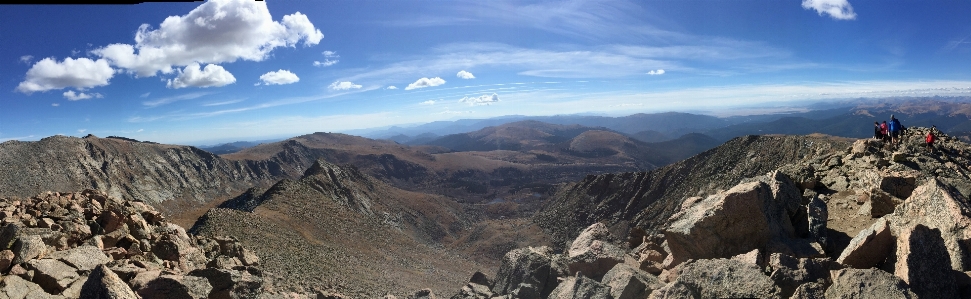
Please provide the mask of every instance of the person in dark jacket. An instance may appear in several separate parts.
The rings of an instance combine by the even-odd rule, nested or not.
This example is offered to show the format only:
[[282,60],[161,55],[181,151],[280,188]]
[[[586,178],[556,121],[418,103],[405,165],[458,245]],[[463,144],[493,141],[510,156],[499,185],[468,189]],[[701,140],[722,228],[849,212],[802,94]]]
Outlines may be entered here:
[[883,138],[882,133],[882,131],[879,122],[875,122],[874,125],[874,133],[873,138],[877,140],[881,140]]
[[899,138],[900,138],[901,125],[898,119],[895,118],[894,115],[891,115],[891,119],[889,124],[889,128],[891,140],[891,143],[896,143],[900,142]]

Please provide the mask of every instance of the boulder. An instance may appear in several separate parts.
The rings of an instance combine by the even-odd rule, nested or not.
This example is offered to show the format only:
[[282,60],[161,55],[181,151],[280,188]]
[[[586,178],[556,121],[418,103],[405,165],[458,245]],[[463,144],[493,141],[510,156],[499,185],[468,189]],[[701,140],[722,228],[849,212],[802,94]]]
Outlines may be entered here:
[[11,275],[9,276],[5,276],[0,282],[0,298],[21,299],[34,295],[48,295],[38,284],[26,280],[18,276]]
[[672,299],[695,298],[700,298],[700,295],[693,290],[688,288],[685,284],[674,282],[656,290],[650,294],[649,299]]
[[191,271],[188,275],[206,278],[212,287],[208,297],[216,299],[223,298],[231,298],[250,297],[255,296],[262,292],[263,281],[261,277],[257,276],[245,271],[231,270],[212,268],[200,269]]
[[644,241],[632,250],[632,254],[636,259],[636,265],[639,269],[655,275],[660,274],[664,268],[662,263],[667,256],[666,252],[662,246],[658,245],[651,241]]
[[33,281],[42,287],[47,292],[53,294],[58,294],[63,291],[79,278],[79,276],[74,268],[60,261],[51,259],[40,259],[38,260],[31,260],[26,263],[28,271],[34,271],[34,276]]
[[95,266],[88,278],[83,284],[80,291],[81,298],[104,299],[134,299],[139,298],[132,289],[113,272],[103,265]]
[[825,298],[896,299],[894,298],[907,299],[913,299],[918,298],[904,281],[889,273],[875,268],[865,269],[858,269],[848,268],[831,272],[832,284],[826,289]]
[[959,294],[952,272],[950,260],[939,229],[931,229],[926,226],[919,224],[907,230],[898,237],[896,255],[897,260],[894,267],[896,276],[900,278],[910,286],[913,292],[922,298],[956,298]]
[[147,270],[149,271],[138,272],[134,277],[129,280],[129,284],[133,290],[138,290],[146,286],[148,283],[157,278],[161,275],[161,270]]
[[613,299],[638,299],[647,297],[654,290],[664,286],[655,276],[626,264],[618,264],[605,274],[601,282],[610,288],[610,293]]
[[[740,184],[723,193],[716,194],[698,202],[671,217],[669,227],[663,231],[671,251],[669,258],[673,261],[665,267],[693,259],[727,258],[761,248],[774,239],[786,239],[793,236],[794,230],[788,215],[789,201],[797,199],[791,197],[790,191],[796,190],[791,182],[780,182],[763,178],[772,182],[757,181]],[[774,194],[783,194],[779,200],[773,197]]]
[[603,223],[595,223],[582,231],[570,246],[567,257],[570,274],[574,274],[579,272],[588,277],[599,279],[614,266],[624,262],[626,251],[619,247],[610,243],[612,237],[606,227]]
[[854,237],[836,260],[836,262],[849,267],[860,269],[864,269],[876,266],[885,261],[892,252],[894,247],[894,239],[892,235],[887,221],[882,218],[868,228],[863,230]]
[[63,251],[56,251],[46,256],[46,258],[55,259],[59,260],[79,270],[91,270],[100,265],[106,264],[112,260],[106,254],[96,247],[86,245]]
[[836,268],[833,262],[828,259],[818,258],[814,259],[810,258],[796,258],[786,255],[775,253],[770,258],[769,265],[772,270],[770,277],[781,290],[781,297],[786,298],[792,296],[798,287],[807,283],[814,283],[825,284],[830,275],[830,270]]
[[13,261],[15,257],[15,254],[10,249],[6,250],[0,251],[0,273],[7,273],[7,272],[11,266]]
[[19,223],[7,223],[0,231],[0,250],[3,250],[12,248],[19,235],[19,231],[23,225]]
[[30,235],[28,236],[23,236],[17,239],[13,246],[13,250],[15,257],[12,263],[15,264],[20,264],[44,254],[48,251],[48,247],[43,241],[41,236],[35,235]]
[[858,214],[869,216],[873,218],[878,218],[891,213],[895,210],[896,206],[904,202],[903,201],[882,190],[877,189],[873,189],[864,193],[863,196],[865,201],[859,210]]
[[594,280],[580,275],[568,277],[557,286],[551,293],[548,298],[551,299],[611,299],[610,288]]
[[423,289],[415,292],[413,296],[409,296],[409,298],[418,299],[435,299],[437,298],[435,294],[433,293],[431,289]]
[[487,286],[492,284],[488,277],[483,273],[478,271],[474,273],[470,279],[470,283],[478,284],[481,285],[485,285]]
[[790,299],[825,299],[826,285],[819,283],[812,282],[803,284],[796,288]]
[[486,285],[471,282],[466,285],[455,295],[450,298],[452,299],[488,299],[493,297],[493,294]]
[[192,276],[170,275],[162,275],[153,280],[137,291],[138,295],[145,299],[163,298],[178,299],[198,299],[207,298],[212,288],[206,278]]
[[755,265],[761,268],[765,267],[767,263],[767,258],[760,249],[754,249],[748,253],[736,255],[730,259],[738,261]]
[[812,196],[806,206],[806,212],[808,220],[808,232],[807,237],[812,240],[820,244],[824,249],[827,244],[827,231],[828,209],[826,203],[818,196]]
[[971,240],[971,216],[971,205],[957,192],[947,187],[936,178],[934,178],[916,188],[903,204],[898,205],[893,213],[885,216],[893,236],[901,236],[903,232],[917,224],[921,224],[931,229],[939,229],[949,256],[952,270],[963,271],[971,268],[971,262],[968,258],[966,240]]
[[[675,292],[669,288],[663,291],[664,293],[685,294],[695,294],[694,297],[707,298],[780,298],[781,291],[768,276],[764,275],[761,269],[755,265],[734,260],[724,259],[707,259],[703,260],[695,260],[684,263],[676,278],[672,284],[680,284]],[[667,295],[662,298],[674,298]]]
[[503,258],[491,289],[494,294],[501,295],[511,294],[524,285],[528,285],[541,291],[539,296],[544,297],[557,285],[557,276],[565,274],[553,264],[554,255],[551,248],[543,246],[516,249],[507,253]]

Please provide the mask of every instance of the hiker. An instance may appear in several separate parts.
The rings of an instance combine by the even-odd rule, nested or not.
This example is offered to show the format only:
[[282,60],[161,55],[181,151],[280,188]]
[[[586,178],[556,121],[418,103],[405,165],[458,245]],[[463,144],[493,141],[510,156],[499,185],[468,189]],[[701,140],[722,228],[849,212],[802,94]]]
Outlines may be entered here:
[[900,139],[900,134],[901,126],[900,122],[893,116],[895,115],[891,115],[891,118],[889,126],[889,131],[891,139],[891,143],[896,143],[900,142],[899,137]]
[[879,122],[876,122],[875,120],[874,127],[874,134],[873,138],[877,140],[881,140],[883,138],[882,133],[882,131]]
[[936,131],[936,126],[932,126],[932,127],[929,131],[925,139],[926,145],[927,146],[925,146],[928,151],[933,152],[934,146],[933,148],[933,144],[936,140],[936,137],[934,133],[935,129]]
[[883,141],[889,141],[888,129],[888,125],[886,121],[882,121],[884,122],[880,125],[881,131],[881,133]]

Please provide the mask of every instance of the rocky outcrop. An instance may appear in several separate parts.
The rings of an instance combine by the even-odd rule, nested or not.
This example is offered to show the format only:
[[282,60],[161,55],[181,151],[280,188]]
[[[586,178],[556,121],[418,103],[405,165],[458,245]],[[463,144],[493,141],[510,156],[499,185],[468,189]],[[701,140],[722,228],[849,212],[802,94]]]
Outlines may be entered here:
[[587,277],[598,279],[602,277],[616,265],[624,262],[626,251],[609,242],[611,238],[610,234],[606,227],[601,223],[596,223],[584,230],[571,245],[567,257],[567,261],[570,273],[573,274],[580,273]]
[[872,269],[847,269],[836,271],[832,274],[832,285],[827,289],[825,294],[826,298],[898,298],[913,299],[917,297],[905,282],[893,275],[884,271],[870,268]]
[[516,294],[523,298],[546,298],[557,284],[557,277],[565,274],[564,268],[558,256],[554,255],[551,248],[547,247],[523,248],[508,252],[503,259],[491,289],[493,293],[502,295],[507,294]]
[[[0,198],[0,210],[7,212],[0,221],[3,238],[11,240],[2,250],[13,254],[4,258],[13,266],[0,271],[0,292],[10,298],[38,298],[54,296],[60,298],[253,298],[267,291],[258,259],[231,238],[204,238],[188,235],[183,228],[165,221],[159,212],[142,202],[118,199],[96,190],[86,190],[78,193],[46,193],[30,198]],[[236,263],[220,263],[231,259]]]

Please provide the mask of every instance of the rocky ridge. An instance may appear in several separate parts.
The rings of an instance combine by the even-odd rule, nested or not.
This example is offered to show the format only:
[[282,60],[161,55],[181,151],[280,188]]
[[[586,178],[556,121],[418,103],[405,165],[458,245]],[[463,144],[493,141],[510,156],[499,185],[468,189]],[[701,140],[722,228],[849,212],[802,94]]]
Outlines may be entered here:
[[158,208],[165,207],[175,209],[179,201],[196,205],[231,196],[253,186],[270,183],[286,176],[278,161],[231,161],[193,147],[137,142],[115,138],[100,138],[90,135],[83,138],[53,136],[33,142],[9,141],[0,143],[0,167],[4,172],[0,179],[0,196],[12,196],[27,197],[50,190],[66,192],[87,189],[100,190],[118,199],[142,201]]
[[794,159],[759,176],[745,178],[730,187],[701,196],[684,196],[674,213],[652,226],[636,226],[620,235],[600,221],[582,229],[562,251],[548,247],[532,247],[513,250],[506,255],[493,280],[478,272],[453,298],[904,298],[971,298],[971,212],[968,189],[971,178],[971,146],[939,133],[940,141],[933,150],[924,150],[922,137],[929,129],[916,127],[906,131],[903,144],[893,145],[870,139],[858,140],[845,149]]
[[74,193],[47,192],[28,198],[6,197],[0,199],[0,290],[0,298],[282,298],[301,294],[276,293],[257,255],[235,239],[227,237],[200,237],[187,234],[183,228],[168,222],[162,214],[144,202],[114,198],[102,192],[90,189]]

